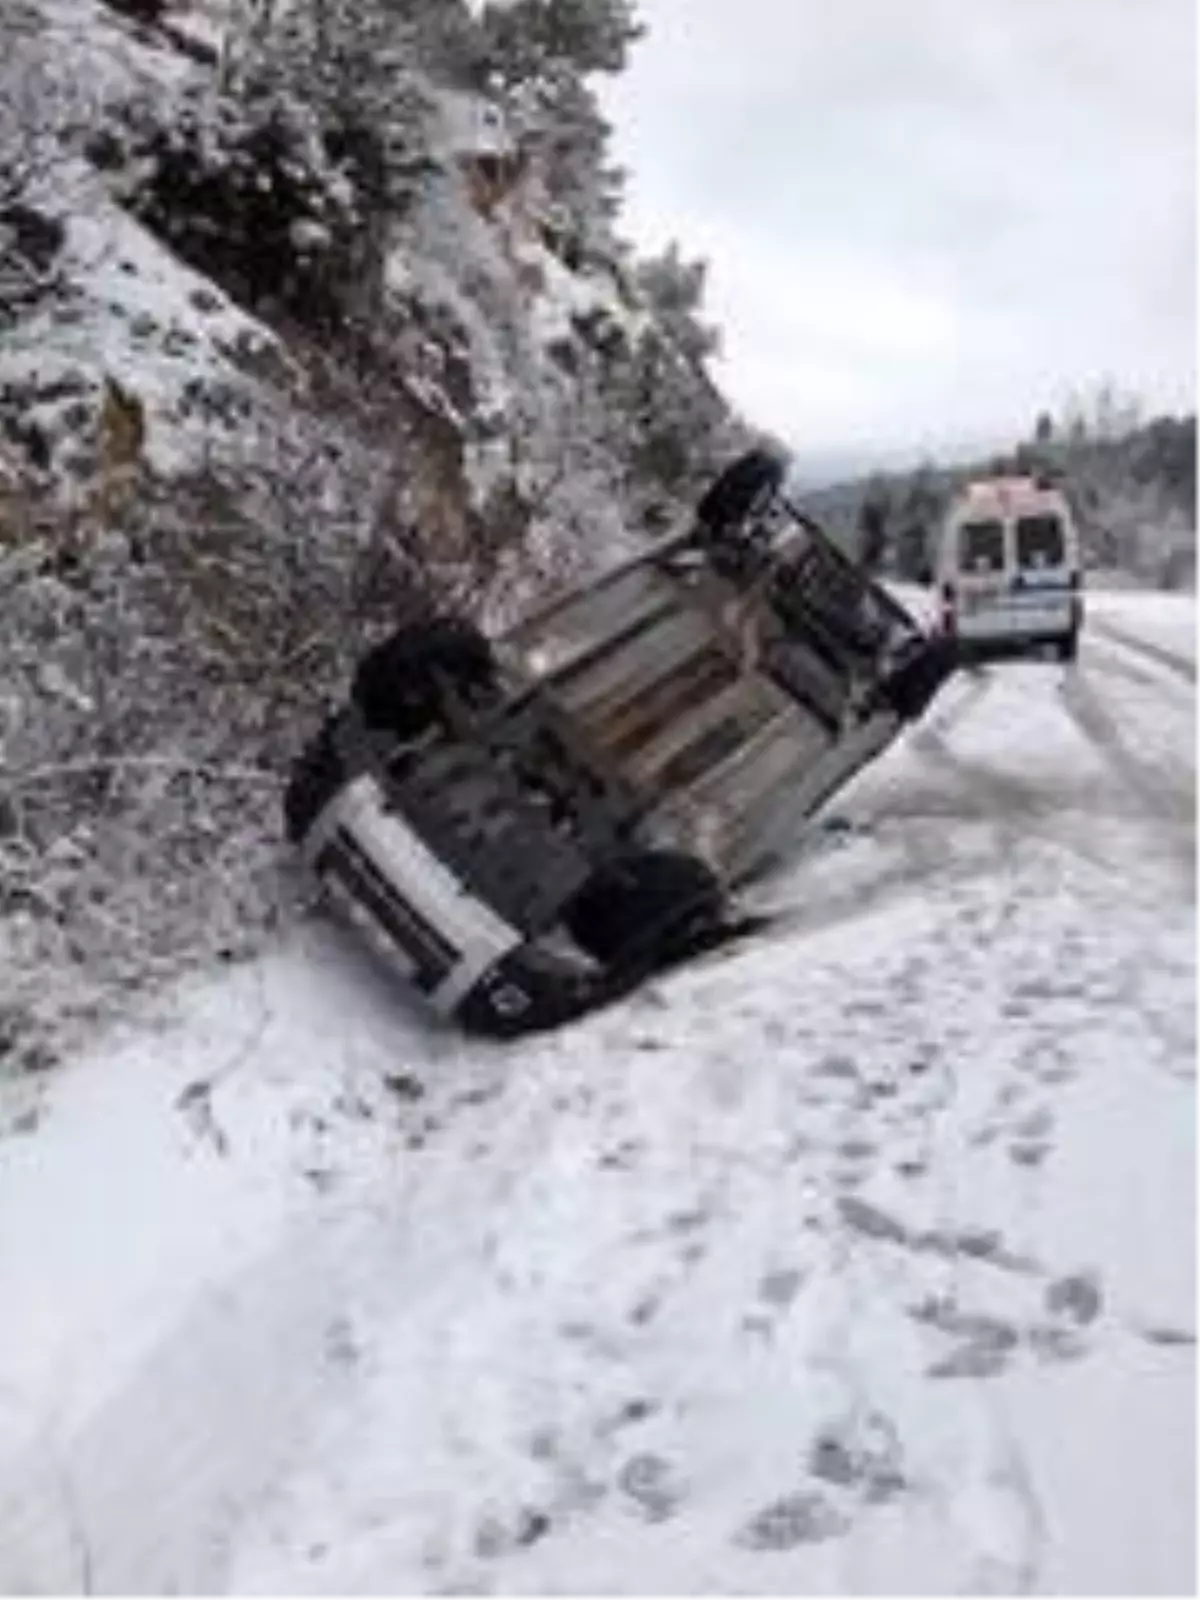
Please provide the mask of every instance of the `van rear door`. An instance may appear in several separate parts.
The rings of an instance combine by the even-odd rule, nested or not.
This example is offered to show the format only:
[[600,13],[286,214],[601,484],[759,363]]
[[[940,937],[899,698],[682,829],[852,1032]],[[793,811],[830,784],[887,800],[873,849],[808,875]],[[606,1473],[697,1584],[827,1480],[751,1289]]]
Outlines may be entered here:
[[1021,598],[1029,625],[1041,631],[1067,631],[1077,623],[1077,603],[1078,571],[1070,528],[1059,510],[1048,509],[1021,513],[1015,518],[1014,539],[1016,564],[1014,586]]

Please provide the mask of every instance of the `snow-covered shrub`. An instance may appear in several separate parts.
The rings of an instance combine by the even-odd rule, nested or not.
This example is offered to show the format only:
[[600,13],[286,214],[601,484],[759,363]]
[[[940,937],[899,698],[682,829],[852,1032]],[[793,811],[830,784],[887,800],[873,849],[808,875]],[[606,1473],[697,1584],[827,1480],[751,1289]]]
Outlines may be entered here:
[[65,229],[61,219],[45,208],[15,200],[0,206],[0,332],[62,290],[62,279],[55,269],[65,237]]
[[48,1042],[72,1023],[109,1012],[131,992],[198,963],[253,952],[301,892],[280,842],[279,801],[286,767],[342,685],[372,616],[389,621],[420,602],[394,521],[387,462],[314,422],[281,429],[274,459],[156,486],[152,481],[108,521],[47,503],[28,507],[20,539],[0,547],[0,930],[0,1070],[44,1060]]
[[198,95],[160,118],[156,107],[145,104],[127,109],[127,174],[123,196],[130,210],[191,266],[213,278],[246,307],[269,316],[286,314],[313,328],[332,328],[340,320],[340,289],[354,277],[360,221],[354,188],[301,107],[274,100],[246,109],[222,95]]
[[629,45],[640,35],[627,0],[517,0],[516,4],[486,5],[482,14],[482,79],[502,95],[515,141],[533,161],[541,200],[573,241],[571,248],[577,259],[591,246],[611,244],[620,200],[624,174],[609,161],[609,127],[588,77],[597,73],[615,73],[624,69]]

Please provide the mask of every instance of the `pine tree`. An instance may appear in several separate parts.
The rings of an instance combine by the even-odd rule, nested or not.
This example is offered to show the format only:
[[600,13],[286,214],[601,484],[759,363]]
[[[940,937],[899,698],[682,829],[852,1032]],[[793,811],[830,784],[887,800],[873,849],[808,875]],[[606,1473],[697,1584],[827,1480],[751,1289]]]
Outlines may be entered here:
[[503,97],[511,112],[515,134],[536,165],[547,200],[584,248],[611,245],[611,225],[619,206],[623,175],[606,161],[611,130],[586,79],[595,74],[614,74],[624,69],[630,45],[642,34],[628,0],[518,0],[512,5],[486,5],[481,16],[481,81]]
[[594,73],[618,74],[626,66],[629,46],[643,34],[630,0],[517,0],[512,4],[486,4],[481,17],[489,68],[507,88],[532,82],[541,77],[550,78],[566,67],[582,78]]

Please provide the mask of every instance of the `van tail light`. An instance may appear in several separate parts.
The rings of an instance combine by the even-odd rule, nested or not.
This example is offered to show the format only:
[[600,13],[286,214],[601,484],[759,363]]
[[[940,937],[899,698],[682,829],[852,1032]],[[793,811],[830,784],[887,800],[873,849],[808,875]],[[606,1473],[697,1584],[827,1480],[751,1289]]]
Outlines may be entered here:
[[954,605],[956,592],[954,584],[948,581],[943,581],[940,591],[941,599],[941,631],[948,635],[955,631],[955,609]]

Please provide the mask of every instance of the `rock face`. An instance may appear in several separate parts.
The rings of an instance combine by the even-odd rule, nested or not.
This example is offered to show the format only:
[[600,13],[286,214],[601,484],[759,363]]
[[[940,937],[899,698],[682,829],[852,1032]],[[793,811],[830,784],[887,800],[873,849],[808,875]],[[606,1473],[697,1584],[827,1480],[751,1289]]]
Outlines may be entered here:
[[[424,557],[488,587],[501,568],[540,574],[594,560],[698,484],[734,443],[728,410],[704,369],[713,336],[696,320],[704,269],[671,251],[661,262],[638,264],[614,230],[620,189],[605,164],[605,129],[588,80],[620,66],[631,32],[618,0],[597,0],[528,22],[473,16],[459,0],[425,0],[397,22],[395,6],[301,5],[236,26],[216,0],[170,9],[95,0],[67,16],[52,0],[33,0],[2,23],[15,71],[39,84],[37,132],[54,145],[53,163],[28,129],[15,133],[17,178],[0,191],[0,430],[59,490],[104,470],[104,397],[114,381],[137,398],[145,414],[144,464],[162,478],[275,462],[279,436],[301,427],[339,435],[343,453],[367,452],[379,467],[401,457],[414,494],[396,518],[413,524]],[[79,82],[103,86],[80,107]]]

